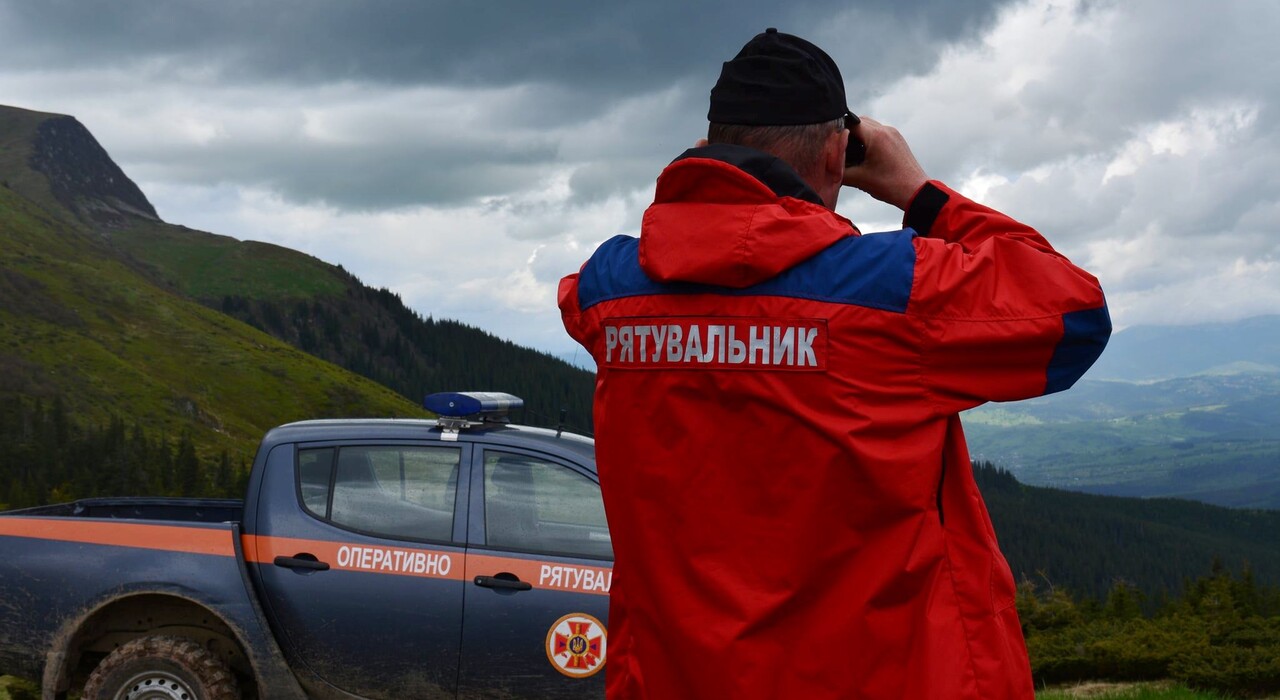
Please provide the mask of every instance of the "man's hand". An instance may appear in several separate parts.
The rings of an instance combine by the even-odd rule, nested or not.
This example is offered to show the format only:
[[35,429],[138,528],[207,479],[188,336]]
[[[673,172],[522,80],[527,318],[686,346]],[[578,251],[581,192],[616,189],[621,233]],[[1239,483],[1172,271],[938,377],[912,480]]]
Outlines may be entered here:
[[877,199],[897,207],[905,211],[914,195],[929,178],[914,156],[909,146],[898,130],[863,116],[860,123],[853,128],[850,138],[861,138],[867,147],[866,158],[862,164],[844,169],[843,184],[862,190]]

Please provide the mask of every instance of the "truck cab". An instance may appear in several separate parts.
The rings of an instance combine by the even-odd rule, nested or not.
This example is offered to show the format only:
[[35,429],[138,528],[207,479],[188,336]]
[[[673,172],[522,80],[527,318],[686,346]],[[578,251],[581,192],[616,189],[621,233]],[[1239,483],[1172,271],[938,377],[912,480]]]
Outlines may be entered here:
[[603,696],[603,668],[607,653],[606,622],[612,555],[590,440],[571,434],[499,422],[379,420],[311,421],[280,426],[263,441],[261,478],[246,504],[246,552],[268,616],[295,671],[311,694],[322,696],[333,690],[366,698],[445,697],[575,698]]

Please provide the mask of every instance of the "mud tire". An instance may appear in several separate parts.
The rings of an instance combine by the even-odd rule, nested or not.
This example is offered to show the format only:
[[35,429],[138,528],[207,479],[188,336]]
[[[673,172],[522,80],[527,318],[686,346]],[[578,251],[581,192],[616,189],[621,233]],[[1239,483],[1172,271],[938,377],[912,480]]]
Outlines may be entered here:
[[239,700],[240,694],[236,679],[226,663],[193,640],[168,636],[151,636],[133,640],[116,649],[99,663],[87,680],[82,696],[83,700]]

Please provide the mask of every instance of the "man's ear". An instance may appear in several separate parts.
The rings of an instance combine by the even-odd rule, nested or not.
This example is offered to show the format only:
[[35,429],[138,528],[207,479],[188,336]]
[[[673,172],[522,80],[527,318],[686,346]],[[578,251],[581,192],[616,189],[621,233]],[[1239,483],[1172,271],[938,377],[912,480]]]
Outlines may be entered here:
[[694,147],[697,148],[701,148],[707,146],[709,143],[708,139],[704,138],[700,138],[695,142]]
[[824,151],[824,170],[829,177],[833,177],[838,181],[843,181],[847,144],[851,135],[849,129],[842,129],[832,133],[827,140]]

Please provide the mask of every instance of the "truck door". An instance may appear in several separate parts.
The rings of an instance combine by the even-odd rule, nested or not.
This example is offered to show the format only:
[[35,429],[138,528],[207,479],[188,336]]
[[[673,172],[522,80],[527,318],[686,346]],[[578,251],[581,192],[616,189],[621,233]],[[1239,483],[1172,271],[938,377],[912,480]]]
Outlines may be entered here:
[[365,698],[455,698],[456,693],[463,587],[465,512],[470,455],[469,445],[407,444],[314,444],[283,451],[289,464],[269,464],[251,553],[263,588],[265,605],[283,644],[314,696],[336,695],[334,688]]
[[548,698],[603,698],[607,640],[608,591],[612,573],[612,551],[598,483],[588,469],[550,456],[511,449],[484,448],[472,461],[472,505],[466,561],[466,578],[459,697]]

